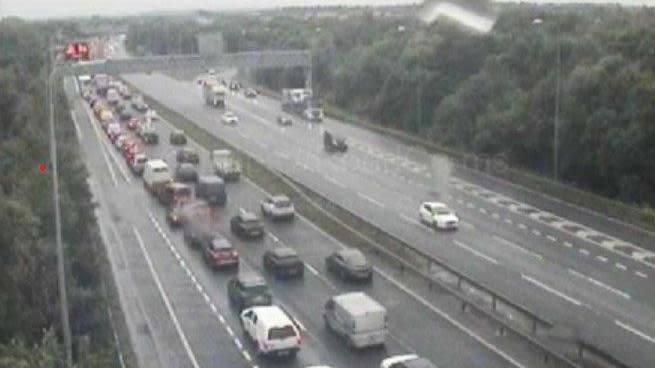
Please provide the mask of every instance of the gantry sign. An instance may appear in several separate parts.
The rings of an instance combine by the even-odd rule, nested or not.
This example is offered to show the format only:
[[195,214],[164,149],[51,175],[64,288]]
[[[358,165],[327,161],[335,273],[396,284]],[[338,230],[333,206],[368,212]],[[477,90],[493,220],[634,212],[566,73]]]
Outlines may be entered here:
[[64,63],[57,65],[56,74],[60,76],[70,76],[100,74],[148,73],[153,71],[186,69],[199,70],[206,70],[210,68],[219,68],[232,67],[254,69],[264,68],[293,67],[300,67],[304,69],[308,78],[311,78],[311,56],[309,50],[291,50],[287,51],[265,51],[230,53],[212,56],[192,55],[181,55],[159,56],[119,59],[96,60],[96,61],[73,63]]

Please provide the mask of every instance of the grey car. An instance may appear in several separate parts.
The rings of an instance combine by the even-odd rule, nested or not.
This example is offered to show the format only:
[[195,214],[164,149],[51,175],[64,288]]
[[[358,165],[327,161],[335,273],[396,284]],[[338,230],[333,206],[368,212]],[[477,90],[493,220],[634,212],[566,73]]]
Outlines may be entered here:
[[371,282],[373,275],[373,271],[372,267],[360,250],[350,248],[336,251],[326,258],[326,267],[328,271],[337,275],[343,280],[347,280]]
[[196,168],[193,164],[189,163],[183,163],[178,165],[175,171],[175,177],[176,181],[183,182],[198,182],[198,173]]

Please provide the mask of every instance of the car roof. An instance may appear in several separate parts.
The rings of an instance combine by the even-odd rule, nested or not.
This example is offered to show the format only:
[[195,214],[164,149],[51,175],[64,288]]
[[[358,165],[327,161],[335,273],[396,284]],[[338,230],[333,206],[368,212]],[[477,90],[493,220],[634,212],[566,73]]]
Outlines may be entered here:
[[275,195],[270,197],[270,199],[274,202],[279,202],[290,201],[290,199],[285,195]]
[[250,272],[245,272],[247,273],[240,273],[237,277],[237,278],[239,282],[240,283],[246,287],[251,287],[255,286],[266,285],[266,280],[262,277],[254,273]]
[[148,161],[148,165],[154,168],[157,168],[164,167],[168,168],[168,165],[163,160],[159,159],[153,159]]
[[217,236],[216,236],[211,240],[212,245],[217,246],[217,248],[224,249],[232,249],[233,247],[231,243],[225,238]]
[[292,248],[288,247],[280,247],[273,249],[271,252],[277,256],[282,258],[287,257],[298,256],[297,252]]
[[249,220],[256,220],[258,219],[256,215],[252,212],[248,211],[244,209],[240,209],[239,212],[240,217],[244,220],[248,221]]
[[360,250],[353,248],[346,248],[348,249],[344,249],[340,250],[337,252],[346,258],[353,256],[364,256],[364,255]]
[[288,315],[279,307],[274,305],[268,306],[259,306],[250,308],[250,310],[254,311],[258,317],[259,320],[267,327],[283,326],[290,325],[294,325]]
[[379,303],[365,293],[363,292],[351,292],[334,296],[332,299],[338,304],[355,315],[361,315],[376,311],[386,311],[386,309]]
[[424,205],[426,205],[432,208],[432,209],[439,208],[447,208],[447,206],[445,203],[433,201],[428,201],[430,202],[424,202]]
[[223,179],[217,176],[213,175],[207,175],[199,177],[198,181],[199,183],[208,184],[219,184],[224,183]]
[[184,170],[188,171],[192,170],[195,171],[195,167],[192,163],[184,162],[185,163],[181,163],[177,169],[185,171]]

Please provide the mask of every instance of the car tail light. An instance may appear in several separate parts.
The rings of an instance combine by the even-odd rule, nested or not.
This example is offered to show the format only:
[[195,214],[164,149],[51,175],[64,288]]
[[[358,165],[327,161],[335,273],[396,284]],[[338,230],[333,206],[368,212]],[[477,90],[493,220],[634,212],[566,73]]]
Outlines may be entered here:
[[232,257],[236,257],[234,258],[238,257],[238,252],[235,250],[231,252]]

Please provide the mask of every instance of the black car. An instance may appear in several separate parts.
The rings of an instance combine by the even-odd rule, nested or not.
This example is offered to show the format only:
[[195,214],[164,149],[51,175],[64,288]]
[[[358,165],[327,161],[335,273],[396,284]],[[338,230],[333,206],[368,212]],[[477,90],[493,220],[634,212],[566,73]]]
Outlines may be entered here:
[[120,112],[119,113],[119,119],[122,121],[127,121],[131,119],[132,117],[132,116],[131,112],[126,109],[124,109]]
[[277,119],[277,123],[282,126],[291,126],[293,123],[292,119],[288,117],[284,116],[278,116]]
[[193,164],[189,163],[182,163],[178,165],[175,171],[175,180],[181,182],[198,182],[198,173],[196,168]]
[[324,146],[326,151],[331,152],[345,152],[349,149],[344,137],[338,137],[327,131],[325,131],[323,137]]
[[364,281],[368,282],[372,281],[373,271],[372,267],[368,262],[362,252],[356,249],[345,249],[336,251],[326,258],[326,266],[327,270],[337,275],[344,280],[351,280]]
[[260,238],[264,236],[264,229],[262,224],[258,217],[254,213],[246,211],[241,209],[238,214],[231,218],[230,224],[232,232],[240,237],[255,238]]
[[200,160],[198,152],[194,149],[189,147],[185,147],[183,148],[178,150],[177,153],[176,158],[178,163],[187,163],[198,164]]
[[221,236],[210,228],[210,226],[203,224],[197,223],[193,221],[189,221],[184,224],[183,233],[183,237],[185,242],[190,246],[194,248],[199,248],[216,238],[220,238]]
[[266,271],[278,277],[303,277],[304,273],[304,264],[294,249],[287,247],[279,247],[272,250],[266,251],[263,256],[263,264]]
[[181,130],[176,129],[171,132],[169,138],[170,143],[174,145],[185,145],[187,142],[187,138],[183,131]]
[[253,98],[257,97],[258,93],[255,89],[251,88],[249,88],[244,91],[244,96],[249,98]]
[[272,304],[272,296],[267,285],[265,280],[261,277],[252,273],[242,273],[230,279],[228,283],[228,297],[231,304],[240,312],[244,309],[255,306],[264,306]]

